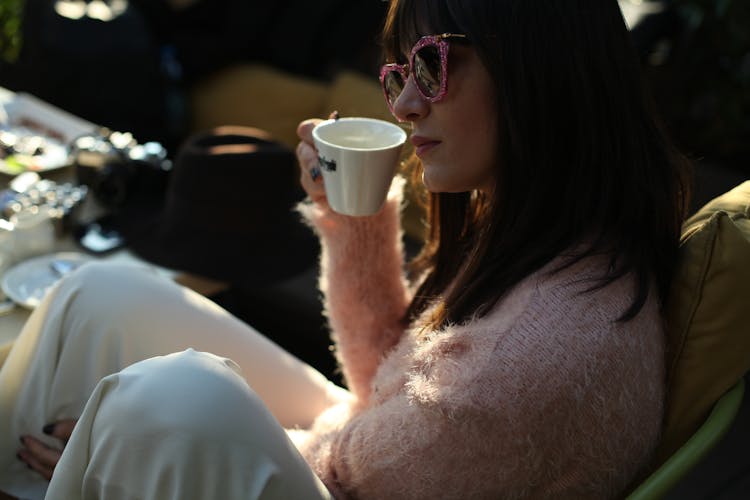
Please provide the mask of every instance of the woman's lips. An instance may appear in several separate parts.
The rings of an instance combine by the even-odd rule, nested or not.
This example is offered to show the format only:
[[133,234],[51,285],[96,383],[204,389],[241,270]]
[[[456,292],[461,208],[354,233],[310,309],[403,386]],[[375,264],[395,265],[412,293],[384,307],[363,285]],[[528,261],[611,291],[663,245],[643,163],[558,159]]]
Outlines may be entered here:
[[412,144],[414,145],[416,154],[420,157],[428,151],[438,145],[441,141],[428,138],[420,136],[412,136],[411,139]]

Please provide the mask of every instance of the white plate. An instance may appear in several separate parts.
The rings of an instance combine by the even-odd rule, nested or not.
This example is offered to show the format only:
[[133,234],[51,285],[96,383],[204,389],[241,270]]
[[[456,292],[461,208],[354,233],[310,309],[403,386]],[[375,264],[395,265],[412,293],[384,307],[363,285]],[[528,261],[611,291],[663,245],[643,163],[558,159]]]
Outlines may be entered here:
[[18,304],[31,309],[35,308],[41,301],[52,286],[56,284],[61,278],[60,273],[54,271],[51,265],[55,260],[77,267],[93,258],[77,252],[61,252],[32,258],[19,263],[5,272],[2,278],[1,286],[6,295]]

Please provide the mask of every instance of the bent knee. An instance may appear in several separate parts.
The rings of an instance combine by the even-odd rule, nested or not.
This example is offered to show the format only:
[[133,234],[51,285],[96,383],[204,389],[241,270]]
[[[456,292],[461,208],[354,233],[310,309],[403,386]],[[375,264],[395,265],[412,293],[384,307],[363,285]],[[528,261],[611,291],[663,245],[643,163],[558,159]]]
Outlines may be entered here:
[[[286,434],[238,374],[233,361],[210,354],[188,350],[142,361],[102,380],[89,401],[72,439],[86,445],[71,448],[86,453],[86,480],[99,491],[102,485],[111,488],[123,477],[162,478],[166,473],[187,480],[166,485],[145,478],[146,487],[160,484],[159,495],[148,491],[141,496],[146,498],[165,497],[163,486],[175,492],[188,485],[194,498],[228,498],[272,496],[276,498],[329,498],[324,488],[288,439]],[[221,471],[221,480],[216,484],[216,470]],[[169,493],[170,499],[183,496]],[[67,459],[76,455],[67,452]],[[125,474],[110,474],[114,470]]]
[[236,441],[238,436],[246,433],[248,424],[263,418],[273,420],[268,411],[239,374],[239,369],[233,361],[208,353],[189,350],[152,358],[133,364],[120,372],[105,379],[112,387],[101,401],[97,416],[97,422],[102,425],[120,428],[136,423],[144,434],[160,434],[164,432],[180,432],[199,440],[219,440]]

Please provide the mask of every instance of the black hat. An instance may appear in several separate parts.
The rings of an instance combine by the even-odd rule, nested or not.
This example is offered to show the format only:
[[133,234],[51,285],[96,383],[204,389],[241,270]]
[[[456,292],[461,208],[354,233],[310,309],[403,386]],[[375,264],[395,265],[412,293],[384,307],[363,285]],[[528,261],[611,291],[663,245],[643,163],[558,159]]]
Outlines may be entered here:
[[309,268],[316,261],[319,248],[317,239],[292,208],[304,196],[298,182],[296,157],[290,149],[274,141],[263,131],[247,127],[225,126],[191,136],[178,150],[163,196],[149,203],[138,197],[121,208],[118,218],[129,249],[143,259],[166,267],[248,287],[263,286],[295,275]]

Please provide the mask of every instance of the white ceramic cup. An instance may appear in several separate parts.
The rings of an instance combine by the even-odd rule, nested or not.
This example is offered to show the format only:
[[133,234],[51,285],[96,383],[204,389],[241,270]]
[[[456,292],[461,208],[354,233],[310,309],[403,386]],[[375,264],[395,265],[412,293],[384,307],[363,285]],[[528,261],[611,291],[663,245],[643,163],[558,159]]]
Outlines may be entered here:
[[54,222],[47,206],[38,207],[32,206],[11,216],[10,221],[13,225],[14,241],[14,257],[18,261],[38,255],[49,253],[54,250],[56,242]]
[[406,132],[398,125],[378,119],[355,117],[324,120],[314,128],[312,134],[318,153],[319,163],[325,186],[328,203],[333,210],[342,214],[356,216],[364,216],[376,214],[383,205],[393,178],[397,170],[400,152],[406,140]]

